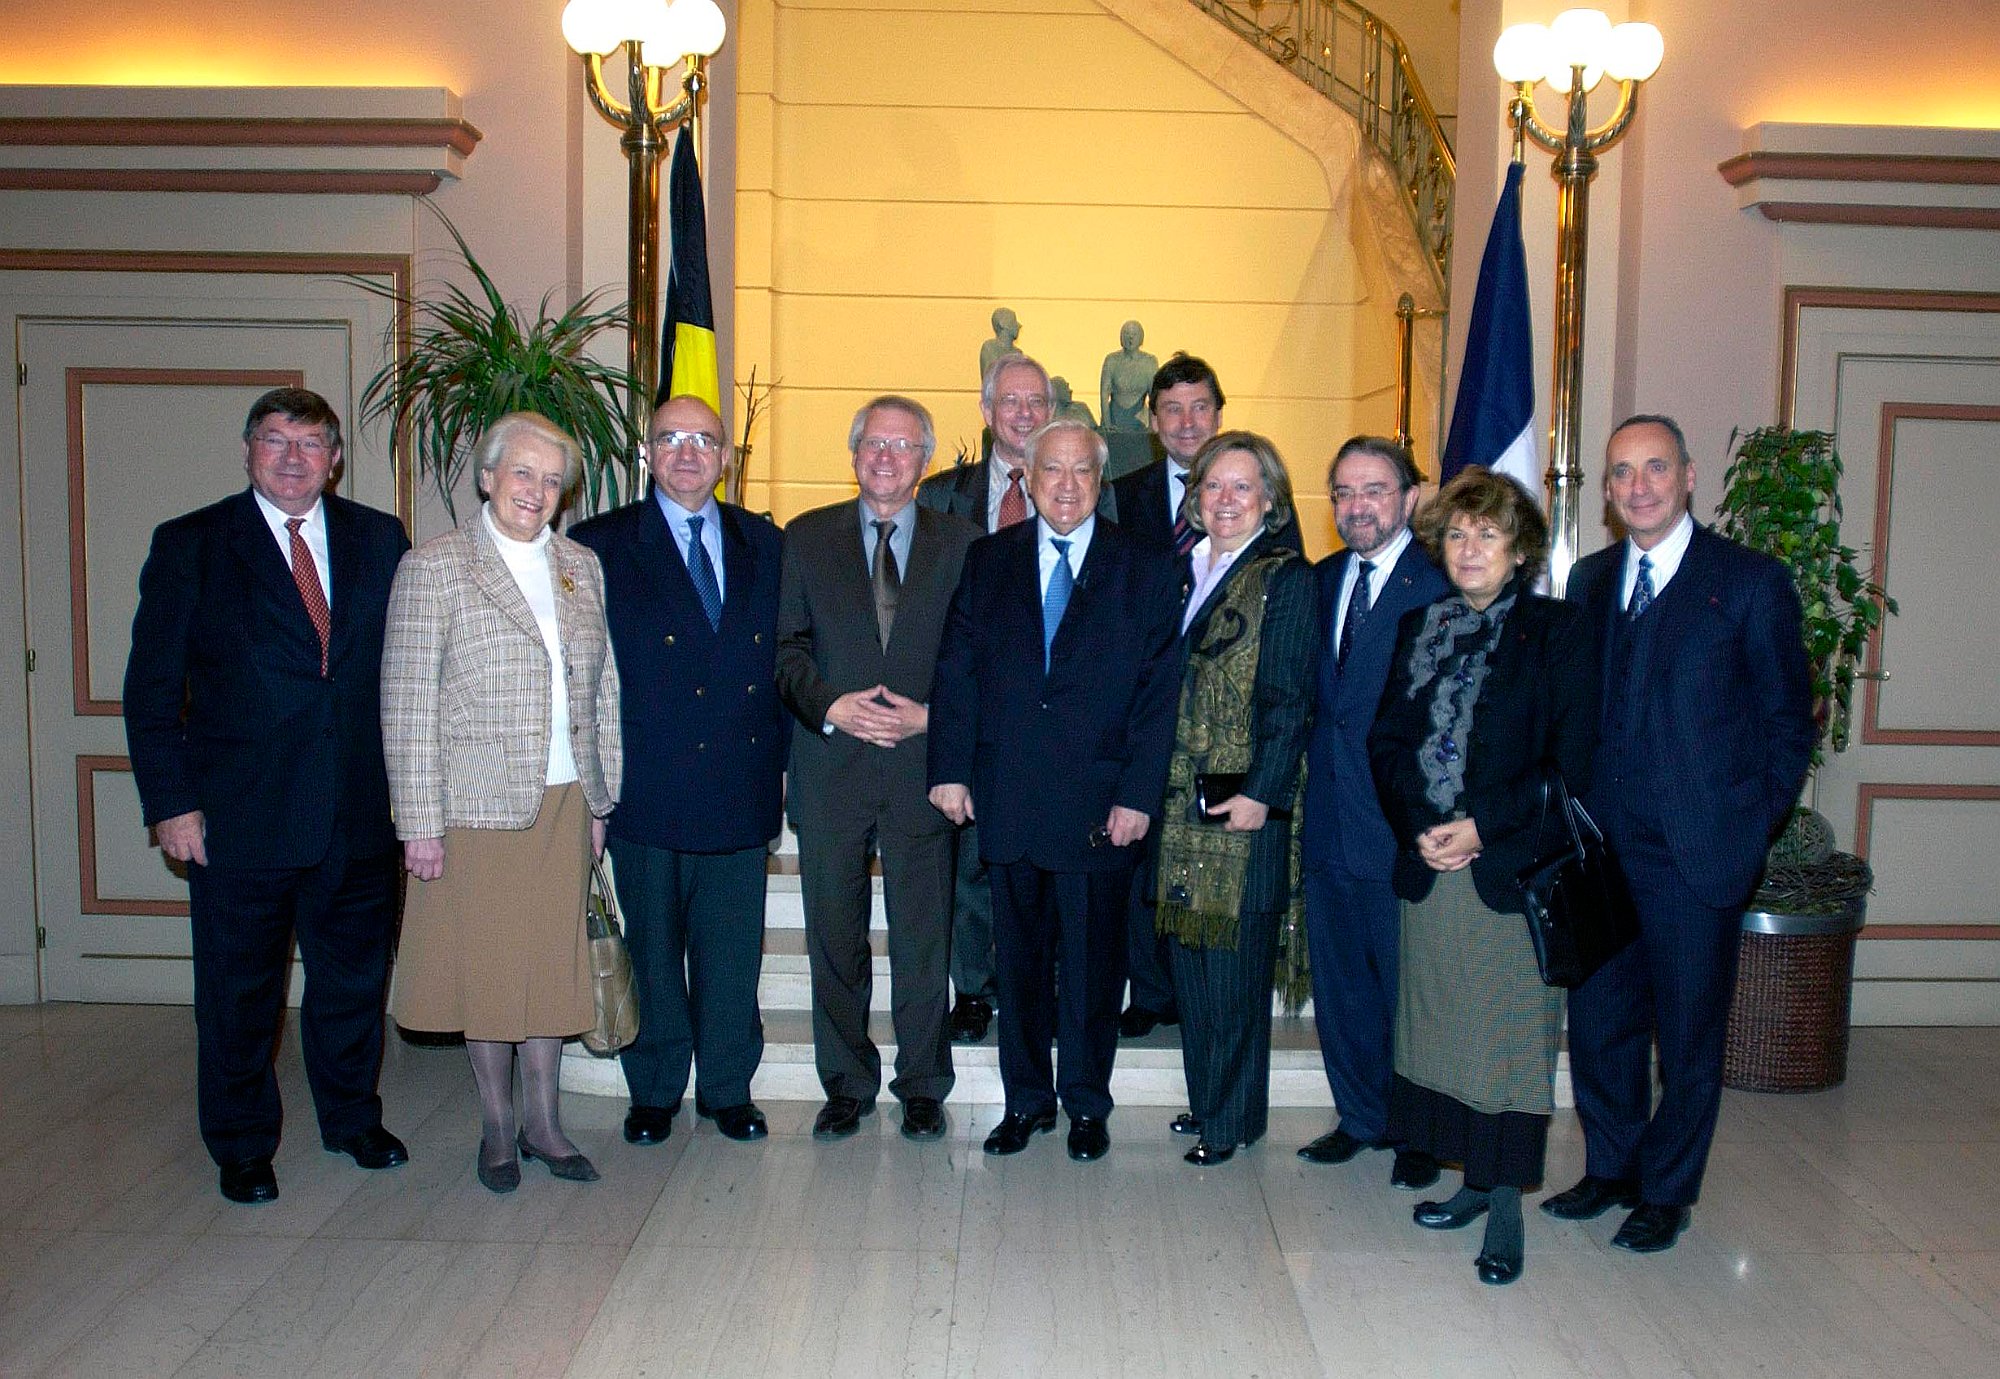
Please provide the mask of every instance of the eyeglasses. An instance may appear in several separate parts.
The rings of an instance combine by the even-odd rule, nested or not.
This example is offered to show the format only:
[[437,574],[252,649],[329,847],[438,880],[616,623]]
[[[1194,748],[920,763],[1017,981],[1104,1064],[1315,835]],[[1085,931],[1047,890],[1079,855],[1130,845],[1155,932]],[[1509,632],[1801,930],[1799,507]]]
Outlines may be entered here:
[[719,437],[707,432],[680,430],[672,430],[654,435],[650,443],[653,448],[666,451],[671,451],[685,446],[693,449],[696,453],[703,454],[722,447],[724,443]]
[[260,452],[273,457],[282,456],[289,450],[310,461],[316,461],[329,454],[330,448],[323,440],[308,438],[290,438],[276,432],[260,432],[252,436],[251,442]]
[[1358,489],[1347,486],[1334,487],[1332,495],[1336,503],[1350,503],[1361,501],[1373,506],[1379,506],[1390,498],[1398,495],[1400,490],[1384,484],[1371,484]]
[[868,437],[861,440],[858,447],[860,451],[874,457],[892,454],[900,458],[920,451],[920,444],[903,437]]

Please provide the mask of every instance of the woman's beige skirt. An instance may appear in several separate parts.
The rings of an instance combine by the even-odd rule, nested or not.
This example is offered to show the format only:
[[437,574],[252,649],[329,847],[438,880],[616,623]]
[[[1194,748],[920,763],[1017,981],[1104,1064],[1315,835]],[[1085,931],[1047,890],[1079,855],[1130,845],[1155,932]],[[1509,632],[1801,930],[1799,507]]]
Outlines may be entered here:
[[446,829],[443,876],[432,882],[409,881],[395,983],[394,1015],[399,1026],[424,1031],[463,1031],[468,1039],[514,1042],[533,1037],[572,1036],[590,1027],[594,1014],[583,907],[590,857],[590,817],[581,786],[571,783],[548,788],[535,823],[526,830]]

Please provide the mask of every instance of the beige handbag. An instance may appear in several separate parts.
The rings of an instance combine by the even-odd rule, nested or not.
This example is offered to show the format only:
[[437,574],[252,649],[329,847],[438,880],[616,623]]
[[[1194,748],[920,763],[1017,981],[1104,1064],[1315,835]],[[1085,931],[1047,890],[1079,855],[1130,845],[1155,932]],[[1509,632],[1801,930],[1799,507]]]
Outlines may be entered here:
[[639,1009],[631,960],[619,923],[616,894],[604,875],[601,862],[594,859],[585,905],[585,919],[590,959],[595,1017],[593,1026],[582,1034],[581,1042],[592,1054],[613,1057],[636,1040],[639,1027]]

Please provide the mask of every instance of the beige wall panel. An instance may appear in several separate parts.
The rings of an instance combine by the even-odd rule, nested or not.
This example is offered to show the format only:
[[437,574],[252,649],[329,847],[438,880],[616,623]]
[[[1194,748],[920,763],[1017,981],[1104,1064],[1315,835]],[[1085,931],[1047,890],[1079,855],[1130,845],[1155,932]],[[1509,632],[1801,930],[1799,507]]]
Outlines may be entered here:
[[[774,280],[774,254],[773,227],[778,203],[769,194],[753,193],[740,196],[736,202],[737,223],[736,285],[739,289],[770,287]],[[737,348],[743,348],[740,335]]]
[[1322,211],[1248,211],[1084,206],[796,202],[784,200],[777,204],[772,246],[773,282],[794,290],[905,296],[987,296],[1006,302],[1018,296],[1110,303],[1101,310],[1113,317],[1106,348],[1114,348],[1124,303],[1166,298],[1213,303],[1283,303],[1307,306],[1353,305],[1364,293],[1344,226]]
[[[767,94],[755,93],[740,96],[737,105],[737,190],[739,205],[748,193],[769,191],[773,185],[776,136],[779,114],[775,103]],[[721,189],[704,188],[711,197]]]
[[[1236,103],[1134,31],[1106,15],[1025,15],[1002,6],[980,13],[779,11],[774,89],[785,104],[901,106],[977,105],[1026,109],[1233,110]],[[865,91],[857,86],[857,74],[866,73]]]
[[[1082,111],[787,105],[779,122],[777,174],[788,198],[838,200],[854,197],[892,201],[1113,204],[1324,209],[1328,203],[1325,174],[1311,153],[1246,112]],[[1040,149],[1046,157],[1022,156],[1026,149]]]
[[[2000,509],[2000,426],[1990,422],[1903,419],[1895,427],[1888,546],[1888,585],[1898,597],[1902,614],[1889,620],[1883,632],[1883,663],[1891,677],[1880,686],[1879,723],[1882,728],[2000,731],[2000,600],[1995,599],[1990,563],[1981,558],[1993,544],[1993,514]],[[1986,577],[1967,578],[1970,570],[1987,570]],[[1850,470],[1862,456],[1849,456]]]
[[987,13],[1004,4],[1017,14],[1102,16],[1103,10],[1094,0],[1022,0],[1011,4],[1006,0],[784,0],[779,7],[785,10],[856,11],[903,11]]
[[2000,856],[2000,801],[1883,798],[1873,805],[1869,857],[1876,874],[1876,898],[1870,904],[1869,924],[1974,924],[2000,926],[2000,891],[1993,886],[1993,859]]
[[163,864],[157,851],[132,847],[131,840],[145,838],[146,828],[134,778],[129,771],[93,771],[89,776],[94,827],[93,848],[97,899],[114,905],[131,900],[186,904],[187,884]]
[[735,366],[739,382],[746,381],[754,366],[760,383],[781,377],[774,371],[772,350],[773,294],[764,288],[739,287],[735,294],[738,327]]

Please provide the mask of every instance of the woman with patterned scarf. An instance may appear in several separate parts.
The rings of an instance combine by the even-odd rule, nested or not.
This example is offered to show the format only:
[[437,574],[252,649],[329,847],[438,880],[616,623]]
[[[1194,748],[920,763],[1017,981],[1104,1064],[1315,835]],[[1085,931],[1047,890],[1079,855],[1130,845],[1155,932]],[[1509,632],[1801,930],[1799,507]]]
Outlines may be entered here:
[[1513,480],[1474,465],[1449,481],[1415,521],[1415,531],[1456,591],[1403,617],[1388,683],[1370,737],[1371,764],[1384,811],[1401,847],[1392,881],[1402,904],[1401,957],[1389,1126],[1390,1137],[1464,1167],[1464,1186],[1446,1202],[1421,1201],[1412,1213],[1418,1226],[1449,1231],[1488,1215],[1476,1273],[1486,1284],[1509,1284],[1523,1271],[1521,1192],[1542,1179],[1562,994],[1540,981],[1516,875],[1538,851],[1545,770],[1555,766],[1576,793],[1586,789],[1598,722],[1599,669],[1593,638],[1579,609],[1530,591],[1547,558],[1548,528],[1535,498]]
[[1272,536],[1295,518],[1285,466],[1268,439],[1236,430],[1210,439],[1191,465],[1182,516],[1203,536],[1188,555],[1183,637],[1186,665],[1158,855],[1157,930],[1168,939],[1169,962],[1179,1010],[1190,1110],[1172,1121],[1172,1130],[1201,1137],[1184,1158],[1197,1166],[1220,1164],[1264,1134],[1267,1121],[1273,971],[1280,924],[1296,893],[1290,822],[1312,702],[1312,666],[1319,621],[1312,569],[1297,552],[1275,545]]

